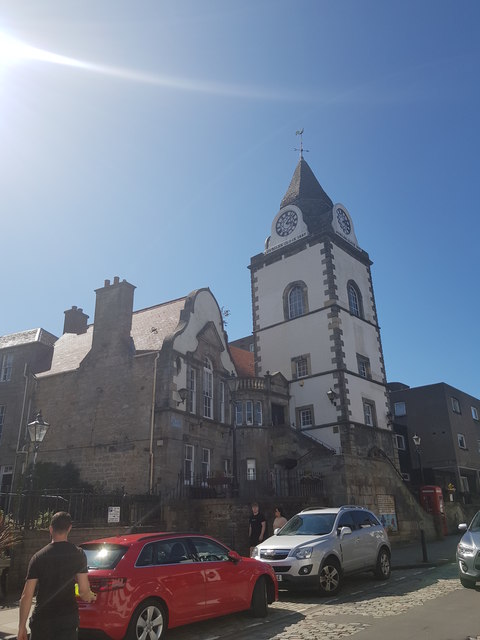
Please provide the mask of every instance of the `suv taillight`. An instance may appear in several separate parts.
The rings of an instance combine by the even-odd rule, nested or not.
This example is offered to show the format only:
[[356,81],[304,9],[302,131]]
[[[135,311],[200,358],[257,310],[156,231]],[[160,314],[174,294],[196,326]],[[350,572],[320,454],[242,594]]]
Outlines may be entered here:
[[89,577],[90,586],[91,590],[95,593],[110,591],[123,588],[125,586],[127,579],[125,578],[119,578],[115,577],[111,578],[93,578]]

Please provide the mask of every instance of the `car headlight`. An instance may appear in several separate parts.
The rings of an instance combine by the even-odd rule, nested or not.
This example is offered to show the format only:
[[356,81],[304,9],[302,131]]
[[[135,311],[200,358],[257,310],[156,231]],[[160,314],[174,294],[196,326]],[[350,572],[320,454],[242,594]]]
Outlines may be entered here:
[[475,547],[471,546],[468,545],[461,541],[458,545],[457,550],[459,554],[466,555],[473,555],[475,552]]
[[251,555],[251,557],[254,558],[258,558],[260,555],[259,551],[257,547],[256,547],[252,550]]
[[298,559],[306,559],[311,558],[313,551],[313,547],[303,547],[296,550],[295,550],[293,555]]

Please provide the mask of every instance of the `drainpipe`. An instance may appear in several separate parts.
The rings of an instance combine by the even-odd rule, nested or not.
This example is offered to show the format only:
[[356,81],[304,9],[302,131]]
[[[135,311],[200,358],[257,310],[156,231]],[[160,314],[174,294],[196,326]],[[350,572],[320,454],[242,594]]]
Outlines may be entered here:
[[25,414],[25,409],[27,401],[27,396],[29,380],[28,363],[25,363],[23,375],[25,379],[25,383],[24,390],[22,406],[16,449],[15,453],[15,457],[12,475],[12,481],[9,499],[8,501],[7,512],[8,514],[10,512],[11,494],[15,487],[15,479],[18,460],[19,454],[25,454],[25,451],[20,451],[20,444],[22,436],[23,427],[26,423]]
[[155,408],[156,386],[157,364],[160,353],[157,351],[154,362],[152,396],[150,430],[149,460],[149,494],[153,493],[154,465],[153,442],[154,435],[155,415]]

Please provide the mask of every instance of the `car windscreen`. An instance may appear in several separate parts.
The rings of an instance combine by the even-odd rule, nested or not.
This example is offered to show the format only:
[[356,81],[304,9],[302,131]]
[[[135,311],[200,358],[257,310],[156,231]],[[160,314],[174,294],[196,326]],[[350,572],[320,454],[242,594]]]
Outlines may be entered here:
[[336,518],[336,514],[304,514],[303,513],[295,516],[287,522],[278,534],[279,536],[298,535],[324,535],[331,532]]
[[89,569],[113,569],[124,555],[128,548],[127,546],[104,543],[94,543],[90,544],[84,544],[80,547],[85,551],[87,558],[87,565]]
[[472,520],[469,528],[471,532],[476,532],[480,531],[480,511],[475,514],[475,515]]

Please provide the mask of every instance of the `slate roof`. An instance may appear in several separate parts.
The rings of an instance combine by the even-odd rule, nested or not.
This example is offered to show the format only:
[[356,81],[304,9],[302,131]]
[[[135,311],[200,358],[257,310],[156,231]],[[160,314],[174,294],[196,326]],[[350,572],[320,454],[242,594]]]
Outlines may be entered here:
[[324,230],[327,225],[330,225],[332,217],[333,202],[323,189],[306,161],[302,157],[296,168],[288,189],[281,203],[280,208],[284,207],[291,204],[296,205],[300,208],[310,233],[315,233]]
[[[155,351],[161,349],[164,339],[176,329],[180,319],[180,313],[184,308],[187,297],[183,297],[175,300],[133,312],[132,317],[132,328],[131,333],[135,346],[136,352]],[[93,324],[88,326],[87,332],[83,334],[65,334],[59,338],[55,345],[51,368],[38,376],[56,374],[77,369],[91,348],[93,335]]]
[[254,354],[251,352],[241,349],[230,344],[229,347],[230,353],[239,377],[255,377]]
[[0,336],[0,349],[16,347],[37,342],[51,347],[56,342],[57,337],[41,328],[37,328],[3,336]]

